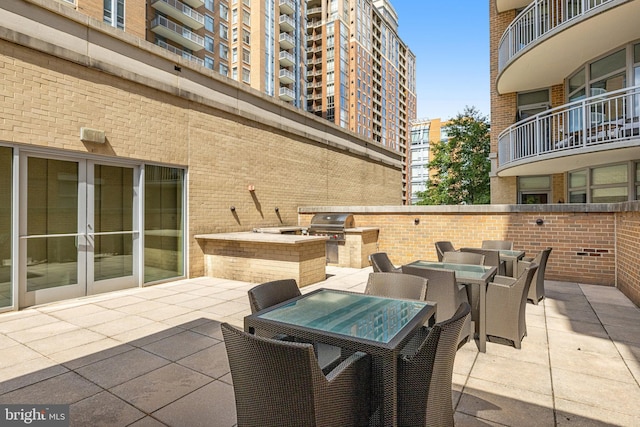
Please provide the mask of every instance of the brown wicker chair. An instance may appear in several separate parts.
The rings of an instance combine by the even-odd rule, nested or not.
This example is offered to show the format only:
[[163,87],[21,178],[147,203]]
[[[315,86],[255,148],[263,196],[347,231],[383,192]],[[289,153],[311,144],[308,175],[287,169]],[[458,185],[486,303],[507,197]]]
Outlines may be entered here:
[[223,322],[221,326],[230,367],[235,397],[238,427],[253,426],[345,426],[367,425],[369,414],[370,372],[370,357],[363,353],[356,352],[325,376],[319,367],[311,344],[275,340],[248,334]]
[[495,250],[491,250],[476,248],[461,248],[459,252],[466,252],[475,253],[479,254],[484,255],[484,261],[483,265],[490,266],[497,266],[497,275],[506,275],[506,265],[505,261],[501,260],[499,251]]
[[369,274],[368,281],[365,290],[365,294],[395,298],[412,299],[424,301],[426,296],[428,285],[428,280],[424,278],[416,276],[395,273],[375,272]]
[[419,332],[427,337],[421,340],[412,340],[409,344],[419,343],[417,348],[408,345],[402,352],[398,365],[398,425],[407,427],[416,426],[437,426],[448,427],[454,425],[454,414],[452,400],[452,376],[457,347],[463,325],[467,322],[470,315],[470,306],[463,302],[451,318],[438,323],[429,329],[424,328]]
[[[452,317],[460,305],[469,302],[468,297],[468,293],[465,285],[457,285],[455,272],[450,270],[434,269],[422,268],[408,265],[404,265],[401,269],[405,275],[412,275],[421,277],[428,280],[426,300],[437,302],[436,322],[439,322]],[[471,324],[470,320],[465,325],[461,334],[460,343],[466,342],[471,333]]]
[[545,275],[547,261],[553,248],[547,248],[538,253],[535,258],[525,258],[522,260],[518,261],[518,275],[528,266],[532,263],[538,264],[538,269],[532,279],[527,298],[531,302],[536,305],[538,305],[539,301],[545,297],[544,279]]
[[497,337],[512,341],[515,348],[520,349],[523,337],[527,334],[526,325],[526,305],[528,292],[533,276],[539,267],[533,263],[527,267],[517,279],[497,275],[487,288],[486,301],[486,333],[488,337]]
[[484,255],[470,252],[463,252],[457,251],[455,252],[445,252],[443,255],[442,262],[448,263],[463,264],[484,265],[485,258]]
[[369,255],[369,260],[373,268],[373,272],[383,272],[400,273],[401,271],[400,267],[395,267],[385,252],[372,253],[374,254]]
[[483,240],[482,243],[481,248],[492,249],[513,250],[513,242],[511,241],[499,240]]
[[250,306],[252,313],[255,313],[262,310],[290,299],[297,297],[301,295],[299,288],[295,279],[283,279],[269,282],[263,283],[252,288],[248,291]]
[[[252,314],[301,295],[299,288],[295,279],[282,279],[263,283],[252,288],[248,292],[249,300]],[[342,351],[339,347],[332,346],[322,343],[316,343],[314,346],[320,364],[324,370],[330,370],[338,363],[343,356]],[[291,341],[296,339],[285,335],[278,335],[276,336],[268,336],[271,338]],[[256,334],[263,335],[263,331],[256,331]]]
[[435,246],[437,254],[438,260],[438,261],[442,262],[442,260],[444,252],[455,252],[456,250],[450,241],[437,241],[439,242],[435,242]]

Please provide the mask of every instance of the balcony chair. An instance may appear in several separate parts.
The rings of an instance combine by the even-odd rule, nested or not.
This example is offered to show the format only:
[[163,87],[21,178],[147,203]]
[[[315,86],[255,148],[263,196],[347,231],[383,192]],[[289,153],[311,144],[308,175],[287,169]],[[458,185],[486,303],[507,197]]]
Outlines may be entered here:
[[[452,400],[452,376],[457,347],[461,332],[470,316],[470,306],[466,303],[462,303],[452,317],[436,324],[430,329],[423,328],[420,332],[426,338],[419,340],[413,340],[403,349],[398,362],[398,425],[407,427],[418,426],[424,426],[449,427],[454,425],[454,414]],[[417,342],[419,346],[412,346]]]
[[373,272],[383,272],[400,273],[402,268],[395,267],[385,252],[378,252],[369,255],[369,260],[373,268]]
[[490,342],[492,337],[502,338],[513,342],[514,347],[520,350],[522,338],[527,335],[526,324],[526,307],[528,291],[533,277],[538,268],[538,264],[532,263],[526,267],[517,279],[504,276],[495,276],[494,280],[488,284],[486,296],[486,333]]
[[435,242],[435,246],[437,254],[438,260],[440,262],[442,262],[442,260],[444,252],[455,252],[456,250],[450,241],[437,241],[439,242]]
[[524,258],[518,261],[518,274],[520,274],[525,268],[533,263],[537,264],[538,268],[532,279],[527,298],[531,302],[536,305],[538,305],[539,301],[545,297],[544,279],[545,275],[547,261],[553,248],[548,248],[541,251],[533,258]]
[[424,278],[413,275],[381,272],[369,273],[368,281],[365,290],[365,294],[394,298],[412,299],[424,301],[425,299],[428,287],[428,280]]
[[224,322],[221,326],[232,378],[236,405],[238,427],[253,426],[324,426],[367,425],[369,413],[370,373],[371,368],[370,357],[360,352],[354,353],[326,376],[320,369],[311,344],[289,342],[260,337],[243,332]]
[[506,250],[513,250],[513,242],[511,241],[499,240],[483,240],[481,246],[481,248],[491,249]]
[[[433,301],[437,302],[436,322],[440,322],[447,319],[451,318],[462,303],[469,303],[468,293],[465,285],[457,285],[455,271],[440,269],[431,269],[405,265],[401,268],[405,275],[412,275],[427,279],[428,283],[426,297],[426,301]],[[472,334],[470,319],[465,325],[460,337],[460,345],[464,344]]]
[[459,251],[455,252],[445,252],[443,255],[442,262],[446,263],[459,264],[484,265],[485,259],[484,255],[476,253],[468,252],[462,252]]
[[[250,307],[253,314],[257,312],[301,295],[299,288],[295,279],[282,279],[263,283],[252,288],[248,292]],[[342,356],[341,348],[322,343],[316,343],[314,347],[321,366],[325,371],[333,368],[339,361]],[[269,336],[268,337],[283,340],[292,341],[296,338],[283,335]],[[262,331],[256,331],[257,335],[263,335]]]
[[459,252],[464,252],[475,253],[479,254],[484,255],[484,260],[483,265],[488,266],[497,266],[497,275],[506,275],[506,265],[505,261],[500,259],[500,255],[498,251],[494,250],[483,249],[475,248],[461,248]]

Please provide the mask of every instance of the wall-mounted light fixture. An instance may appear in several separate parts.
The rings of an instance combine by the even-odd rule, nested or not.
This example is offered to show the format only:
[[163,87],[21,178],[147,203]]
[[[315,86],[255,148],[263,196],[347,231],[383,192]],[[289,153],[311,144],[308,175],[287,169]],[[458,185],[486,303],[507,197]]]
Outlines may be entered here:
[[98,130],[85,127],[80,127],[80,140],[83,142],[88,142],[93,143],[104,144],[106,141],[105,131]]
[[230,206],[230,210],[233,212],[237,211],[236,210],[236,207],[234,206]]
[[544,220],[540,218],[539,218],[535,220],[536,224],[536,225],[540,226],[544,224]]
[[277,214],[279,212],[279,208],[278,207],[274,207],[276,208],[274,209]]
[[247,190],[251,192],[255,191],[255,186],[253,185],[248,185],[247,189],[249,189]]
[[419,218],[415,218],[414,221],[414,225],[419,225],[420,221],[420,220]]

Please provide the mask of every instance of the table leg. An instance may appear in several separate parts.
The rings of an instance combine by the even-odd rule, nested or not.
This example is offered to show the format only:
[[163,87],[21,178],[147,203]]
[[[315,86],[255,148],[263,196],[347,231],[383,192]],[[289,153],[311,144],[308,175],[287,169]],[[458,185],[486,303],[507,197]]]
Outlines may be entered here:
[[480,352],[485,353],[486,351],[486,338],[487,340],[486,331],[486,294],[488,285],[485,283],[479,285],[479,289],[480,299],[479,304],[480,304],[478,317],[479,325],[479,340],[478,347]]
[[397,381],[397,365],[396,356],[392,353],[389,355],[385,355],[382,359],[382,368],[383,396],[381,408],[381,418],[383,426],[397,426],[397,391],[396,387]]

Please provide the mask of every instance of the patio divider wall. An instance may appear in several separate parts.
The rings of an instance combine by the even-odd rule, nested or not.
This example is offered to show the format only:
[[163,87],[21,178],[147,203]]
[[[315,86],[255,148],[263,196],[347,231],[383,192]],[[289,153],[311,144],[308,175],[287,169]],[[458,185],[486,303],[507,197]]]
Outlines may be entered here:
[[442,240],[451,241],[455,247],[480,247],[482,240],[512,240],[515,248],[525,250],[527,256],[534,256],[538,251],[547,247],[553,248],[547,267],[546,279],[617,287],[640,306],[640,267],[638,261],[640,250],[640,202],[606,204],[498,205],[460,206],[377,206],[299,207],[299,225],[308,225],[313,214],[320,212],[345,212],[354,213],[356,227],[379,227],[377,251],[387,252],[396,265],[405,264],[418,259],[437,260],[434,242]]

